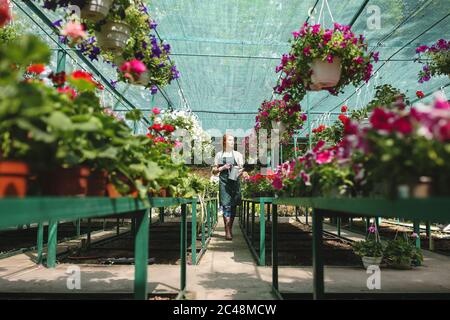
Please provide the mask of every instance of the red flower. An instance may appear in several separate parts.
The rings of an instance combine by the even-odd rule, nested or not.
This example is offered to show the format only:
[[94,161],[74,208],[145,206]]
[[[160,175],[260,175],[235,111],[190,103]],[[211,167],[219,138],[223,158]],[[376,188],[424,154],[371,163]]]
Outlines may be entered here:
[[57,91],[61,93],[66,94],[69,98],[73,99],[75,98],[77,94],[75,90],[74,89],[69,87],[70,86],[65,86],[67,87],[61,88],[62,87],[57,88]]
[[407,117],[401,117],[397,119],[396,119],[393,124],[393,127],[396,131],[401,133],[405,135],[409,134],[412,132],[413,128],[409,118]]
[[383,109],[379,108],[375,108],[370,118],[370,124],[371,122],[373,128],[379,130],[385,130],[390,132],[392,130],[392,126],[390,122],[394,115],[391,113],[387,112]]
[[345,105],[341,107],[341,112],[344,113],[348,111],[348,107]]
[[423,92],[419,90],[420,91],[416,91],[416,96],[420,99],[421,99],[425,96]]
[[63,72],[65,71],[54,74],[53,72],[48,76],[52,81],[54,85],[58,87],[64,85],[64,84],[66,81],[66,74],[67,73]]
[[339,117],[338,117],[341,122],[345,125],[349,122],[349,118],[345,115],[344,114],[340,114]]
[[94,84],[96,84],[96,83],[93,79],[91,74],[87,72],[81,70],[77,70],[72,73],[71,76],[74,79],[82,79],[86,81],[90,82]]
[[155,107],[152,109],[152,112],[156,115],[160,114],[161,112],[159,108]]
[[0,0],[0,28],[4,27],[5,25],[11,21],[12,17],[11,18],[11,13],[9,7],[9,1],[5,0]]
[[43,64],[34,64],[27,67],[27,72],[31,73],[40,74],[45,71],[45,65]]
[[165,124],[162,129],[168,132],[173,132],[175,129],[172,125],[168,124]]
[[146,136],[151,139],[153,139],[153,135],[151,133],[147,133]]
[[153,124],[150,128],[152,130],[158,131],[162,131],[163,130],[163,126],[161,124],[157,123]]

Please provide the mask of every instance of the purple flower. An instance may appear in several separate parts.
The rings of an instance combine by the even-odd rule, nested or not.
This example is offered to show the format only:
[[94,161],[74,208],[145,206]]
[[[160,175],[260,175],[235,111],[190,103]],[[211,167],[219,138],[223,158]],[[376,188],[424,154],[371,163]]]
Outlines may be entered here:
[[63,21],[64,20],[60,19],[55,21],[52,23],[53,26],[57,28],[61,28],[62,27],[62,23]]
[[171,70],[172,74],[172,79],[178,79],[180,77],[180,73],[179,72],[176,68],[176,66],[172,66]]
[[158,91],[158,88],[154,85],[153,85],[150,90],[151,91],[151,95],[155,95]]
[[160,68],[164,68],[166,66],[164,62],[162,62],[157,66]]
[[327,57],[327,59],[328,63],[332,63],[333,61],[333,57],[330,53]]
[[168,53],[170,52],[171,48],[170,44],[164,44],[163,47],[165,52]]
[[59,36],[58,38],[60,43],[67,44],[68,42],[68,38],[65,36]]
[[411,234],[412,239],[413,238],[418,238],[418,234],[414,232]]
[[142,52],[138,52],[135,54],[135,58],[139,60],[143,60],[144,58],[144,54]]
[[374,52],[372,55],[373,58],[375,62],[378,62],[379,60],[379,52]]
[[115,88],[118,82],[118,80],[112,80],[111,79],[110,84]]
[[152,50],[152,54],[153,58],[155,56],[159,58],[161,56],[162,52],[161,48],[157,45],[155,46],[153,46]]
[[373,225],[369,227],[368,230],[369,233],[375,233],[376,231],[376,227]]
[[156,22],[152,21],[152,23],[151,21],[149,25],[150,29],[151,29],[155,30],[158,24]]
[[148,45],[146,41],[142,41],[142,47],[144,50],[147,49]]

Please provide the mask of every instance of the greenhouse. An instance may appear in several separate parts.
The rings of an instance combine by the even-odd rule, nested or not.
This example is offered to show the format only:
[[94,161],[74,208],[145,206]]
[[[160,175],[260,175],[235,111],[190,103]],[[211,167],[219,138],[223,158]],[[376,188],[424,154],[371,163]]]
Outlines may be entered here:
[[152,0],[0,0],[0,300],[96,299],[109,300],[245,300],[450,299],[450,1],[446,0]]

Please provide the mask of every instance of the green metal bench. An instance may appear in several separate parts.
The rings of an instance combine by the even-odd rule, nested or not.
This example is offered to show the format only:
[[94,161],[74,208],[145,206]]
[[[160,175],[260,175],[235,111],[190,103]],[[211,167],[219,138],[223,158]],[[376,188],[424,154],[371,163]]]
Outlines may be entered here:
[[[330,217],[365,217],[402,218],[415,221],[415,226],[418,226],[420,221],[446,222],[450,221],[450,198],[406,199],[391,200],[380,198],[290,198],[275,198],[273,202],[272,241],[272,292],[282,300],[283,294],[279,291],[278,276],[278,245],[277,241],[278,235],[278,220],[277,205],[300,206],[312,208],[313,254],[313,299],[323,299],[333,294],[325,294],[323,252],[323,220],[325,216]],[[357,297],[358,294],[346,294],[346,298],[353,297]],[[420,246],[420,240],[418,237],[416,241],[416,246]],[[377,297],[382,298],[383,294],[377,293]]]

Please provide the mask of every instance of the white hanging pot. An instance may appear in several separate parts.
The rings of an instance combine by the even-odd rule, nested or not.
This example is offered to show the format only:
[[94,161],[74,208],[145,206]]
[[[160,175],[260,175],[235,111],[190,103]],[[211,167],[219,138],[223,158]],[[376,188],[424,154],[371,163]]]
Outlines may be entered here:
[[147,85],[150,81],[150,73],[151,72],[147,71],[139,75],[141,76],[136,80],[132,82],[134,83],[132,84],[141,85]]
[[286,130],[285,124],[283,122],[277,121],[272,120],[272,128],[273,130],[278,129],[279,131],[279,136],[282,137],[282,136]]
[[318,59],[313,60],[311,67],[312,71],[311,80],[312,82],[310,86],[311,90],[315,91],[336,86],[340,80],[341,74],[341,60],[339,57],[335,57],[332,63]]
[[120,55],[125,47],[130,37],[130,25],[120,22],[108,22],[101,27],[101,31],[97,34],[97,38],[99,45],[101,49],[113,53],[113,55]]
[[373,265],[378,266],[381,264],[382,258],[383,257],[373,257],[363,256],[362,259],[363,264],[366,269],[370,266]]
[[95,23],[103,19],[107,16],[110,9],[112,5],[113,0],[86,0],[85,4],[81,10],[81,18],[89,21]]

